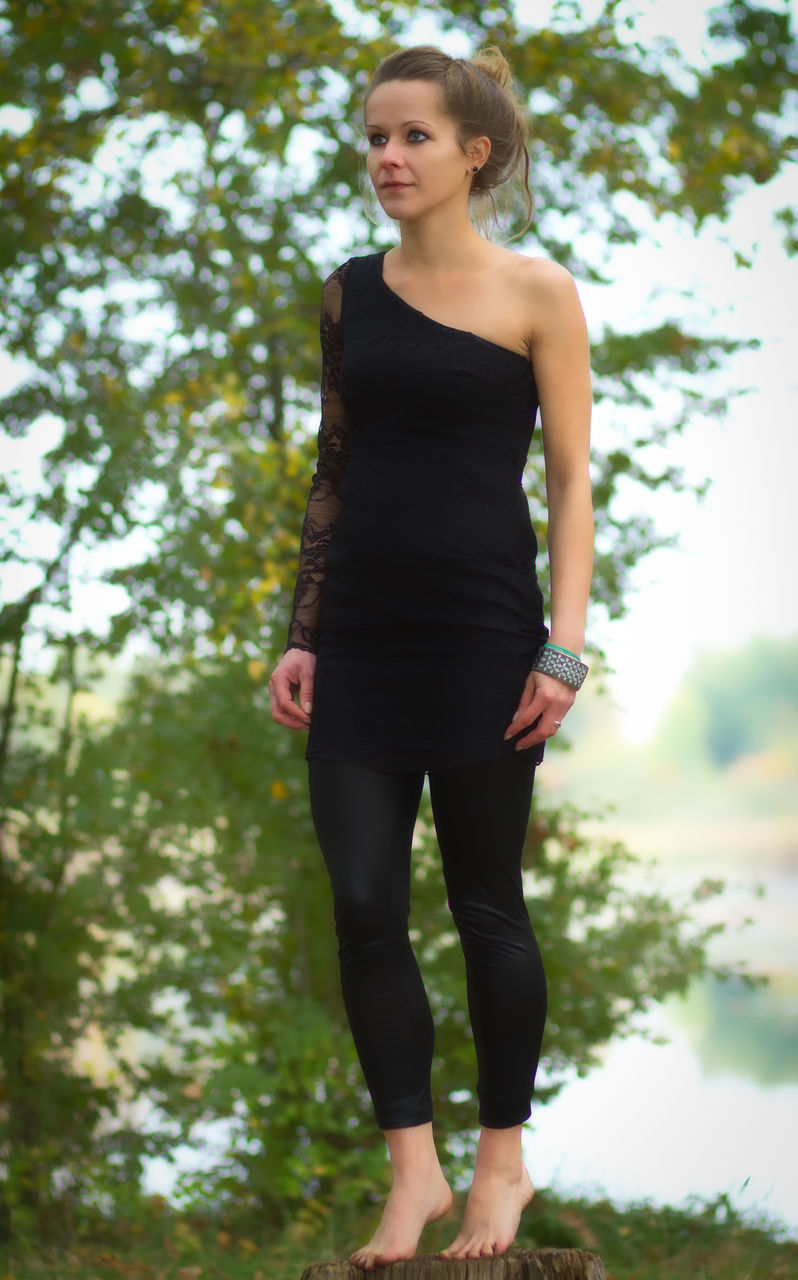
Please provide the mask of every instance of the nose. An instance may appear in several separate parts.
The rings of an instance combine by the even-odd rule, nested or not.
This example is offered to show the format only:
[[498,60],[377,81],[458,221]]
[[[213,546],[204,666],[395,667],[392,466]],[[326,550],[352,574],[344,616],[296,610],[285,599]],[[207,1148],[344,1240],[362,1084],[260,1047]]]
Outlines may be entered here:
[[385,144],[381,150],[380,157],[380,165],[384,168],[392,168],[396,167],[402,163],[401,152],[395,141],[389,139]]

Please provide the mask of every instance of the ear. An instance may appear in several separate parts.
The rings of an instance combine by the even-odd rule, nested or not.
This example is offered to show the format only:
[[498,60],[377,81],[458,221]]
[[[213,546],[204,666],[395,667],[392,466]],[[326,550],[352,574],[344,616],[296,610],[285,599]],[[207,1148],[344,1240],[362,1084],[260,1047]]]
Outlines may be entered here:
[[490,139],[486,136],[481,136],[471,140],[466,144],[465,151],[468,160],[469,166],[475,165],[480,169],[484,166],[490,154],[491,148],[491,144]]

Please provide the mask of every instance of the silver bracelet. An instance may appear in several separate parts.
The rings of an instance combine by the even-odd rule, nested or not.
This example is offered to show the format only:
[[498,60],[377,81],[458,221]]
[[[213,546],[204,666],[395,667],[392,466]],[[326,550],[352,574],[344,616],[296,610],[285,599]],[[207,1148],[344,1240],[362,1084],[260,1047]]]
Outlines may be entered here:
[[576,690],[580,688],[589,670],[588,666],[577,659],[556,649],[544,645],[538,652],[532,664],[531,670],[536,670],[560,680]]

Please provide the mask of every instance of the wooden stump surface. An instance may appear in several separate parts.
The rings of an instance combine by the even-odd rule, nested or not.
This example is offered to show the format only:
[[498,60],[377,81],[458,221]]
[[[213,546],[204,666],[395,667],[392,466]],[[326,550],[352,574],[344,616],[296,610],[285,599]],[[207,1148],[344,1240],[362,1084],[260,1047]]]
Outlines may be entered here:
[[473,1259],[443,1259],[433,1254],[378,1267],[368,1273],[347,1260],[313,1263],[302,1272],[301,1280],[368,1280],[606,1280],[603,1264],[597,1255],[573,1249],[546,1248],[534,1250],[516,1249],[495,1258]]

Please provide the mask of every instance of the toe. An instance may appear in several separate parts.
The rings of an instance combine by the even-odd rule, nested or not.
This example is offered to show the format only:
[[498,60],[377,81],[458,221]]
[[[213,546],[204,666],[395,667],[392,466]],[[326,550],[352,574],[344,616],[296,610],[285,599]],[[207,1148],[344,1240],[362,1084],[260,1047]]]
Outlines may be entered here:
[[443,1250],[441,1250],[439,1256],[443,1258],[457,1258],[459,1255],[462,1247],[459,1236],[448,1247]]

